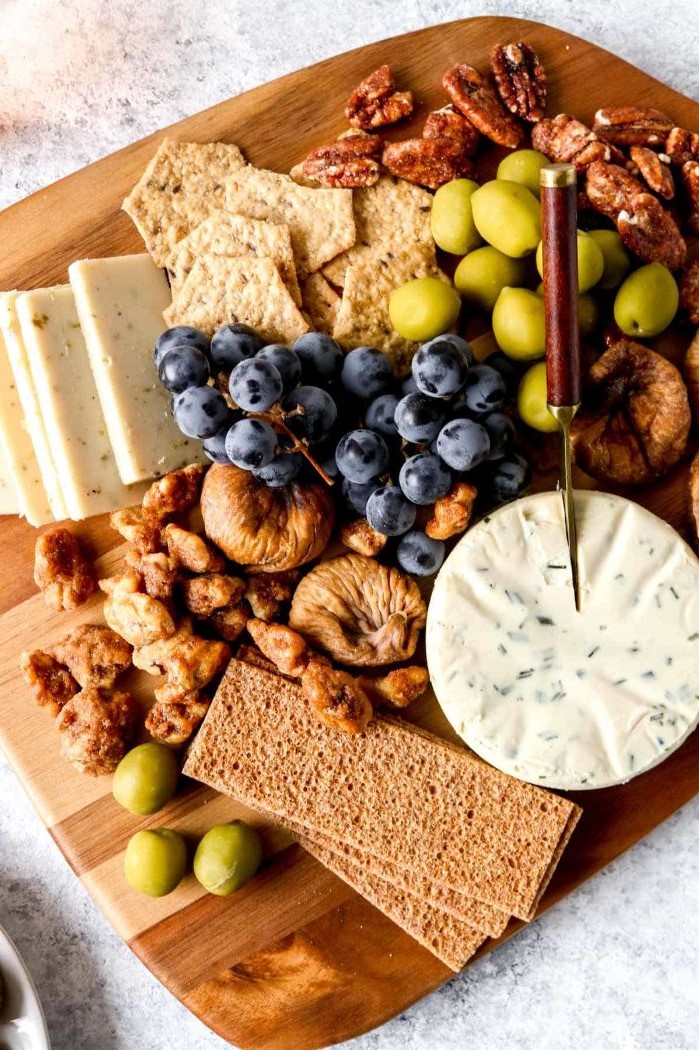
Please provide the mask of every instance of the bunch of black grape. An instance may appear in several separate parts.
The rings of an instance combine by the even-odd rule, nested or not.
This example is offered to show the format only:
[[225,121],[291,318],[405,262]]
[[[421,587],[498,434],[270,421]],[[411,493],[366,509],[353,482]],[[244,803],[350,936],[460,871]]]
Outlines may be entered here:
[[[469,343],[449,333],[423,344],[413,358],[411,376],[401,383],[395,379],[390,359],[376,348],[360,347],[345,354],[335,341],[322,333],[307,333],[290,347],[264,344],[257,334],[242,324],[231,324],[220,328],[210,341],[199,331],[181,327],[168,330],[159,339],[153,354],[162,383],[174,394],[173,414],[182,432],[201,439],[205,454],[214,462],[235,464],[271,487],[289,484],[309,464],[329,482],[341,478],[340,492],[348,510],[365,517],[374,529],[387,537],[399,537],[395,556],[403,569],[417,575],[432,575],[443,562],[444,542],[432,539],[415,526],[419,508],[427,508],[446,495],[456,480],[467,477],[486,487],[489,502],[501,503],[519,496],[528,483],[528,464],[512,452],[515,433],[511,419],[503,411],[513,363],[498,353],[486,364],[475,364]],[[227,383],[229,398],[218,388]]]

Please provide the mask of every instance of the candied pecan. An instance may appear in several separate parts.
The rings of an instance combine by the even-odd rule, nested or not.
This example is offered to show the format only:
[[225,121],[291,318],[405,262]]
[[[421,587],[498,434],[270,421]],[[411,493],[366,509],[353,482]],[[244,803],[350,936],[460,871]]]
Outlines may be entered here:
[[208,619],[216,633],[227,642],[234,642],[242,633],[251,617],[251,612],[244,602],[237,605],[218,610],[212,613]]
[[22,652],[20,659],[20,667],[27,684],[31,687],[38,705],[47,708],[52,716],[57,715],[65,704],[79,691],[80,687],[69,670],[52,656],[42,651]]
[[458,150],[450,139],[423,138],[404,140],[387,145],[383,152],[382,163],[392,175],[431,189],[436,189],[443,184],[455,178],[463,176],[476,180],[477,174],[474,164]]
[[385,705],[395,708],[402,708],[406,707],[425,692],[429,684],[429,674],[425,667],[413,665],[394,670],[383,676],[376,678],[371,678],[367,676],[359,676],[357,680],[375,707]]
[[201,689],[222,672],[230,658],[230,649],[227,643],[222,641],[206,639],[194,634],[190,634],[182,639],[177,646],[172,646],[164,664],[169,686],[180,686],[183,693]]
[[140,555],[137,566],[142,576],[145,592],[154,598],[163,599],[168,599],[172,596],[179,572],[177,562],[169,556],[162,552]]
[[191,464],[185,467],[175,470],[153,482],[144,495],[142,505],[145,514],[161,520],[174,514],[180,513],[193,507],[198,502],[206,467],[198,464]]
[[361,155],[343,148],[341,141],[331,145],[320,147],[312,151],[304,161],[302,167],[303,175],[323,186],[338,188],[356,188],[372,186],[378,181],[380,170],[378,161],[370,156]]
[[425,139],[447,139],[454,143],[455,147],[460,153],[472,156],[477,151],[481,136],[477,128],[462,114],[457,111],[452,104],[448,104],[440,109],[430,112],[426,118],[422,134]]
[[689,510],[690,519],[694,532],[695,540],[699,541],[699,451],[693,458],[690,468],[688,482]]
[[463,481],[457,481],[446,495],[435,502],[432,515],[425,526],[425,532],[432,539],[444,540],[463,531],[468,527],[472,514],[477,492],[475,487]]
[[187,609],[196,616],[202,618],[207,618],[215,611],[238,603],[244,594],[246,583],[241,579],[217,573],[211,573],[183,581],[182,586],[182,596]]
[[491,52],[490,61],[499,95],[508,110],[523,120],[534,123],[544,118],[547,90],[547,79],[545,70],[535,50],[524,41],[513,43],[496,45]]
[[673,121],[659,110],[649,107],[623,106],[599,108],[595,114],[593,128],[594,132],[609,142],[619,146],[634,145],[656,145],[664,143],[673,126]]
[[686,386],[677,368],[658,354],[646,347],[623,338],[607,349],[591,368],[583,409],[574,420],[571,435],[575,457],[582,469],[599,481],[628,485],[642,485],[661,477],[680,459],[686,449],[691,419]]
[[140,506],[132,506],[115,512],[110,515],[110,523],[115,530],[141,553],[152,553],[161,549],[161,541],[160,537],[161,523],[155,518],[145,513]]
[[212,547],[204,537],[184,529],[170,522],[163,530],[162,534],[170,556],[181,566],[191,572],[200,574],[207,573],[221,573],[225,567],[225,558]]
[[617,220],[617,229],[626,247],[645,263],[660,262],[671,270],[676,270],[684,264],[687,251],[686,244],[673,218],[651,194],[645,193],[634,196],[619,214]]
[[145,722],[145,727],[152,737],[162,742],[176,747],[186,742],[203,719],[209,707],[209,700],[199,698],[197,694],[193,692],[185,701],[173,703],[156,702],[150,709]]
[[562,113],[553,118],[545,118],[535,125],[531,134],[533,147],[546,155],[550,160],[561,163],[574,163],[578,173],[584,172],[593,162],[624,158],[613,146],[599,138],[597,134],[583,123],[567,114]]
[[373,713],[371,703],[359,682],[348,673],[328,667],[326,663],[311,659],[302,674],[301,681],[303,695],[320,721],[335,729],[354,734],[363,732],[371,720]]
[[682,177],[689,205],[689,210],[687,220],[688,226],[693,233],[699,234],[699,162],[695,161],[688,161],[683,164],[681,169]]
[[664,163],[656,152],[644,146],[632,146],[629,152],[631,160],[635,168],[640,174],[651,190],[668,200],[674,198],[675,188],[672,173],[668,165]]
[[50,529],[39,536],[36,542],[34,560],[34,581],[41,592],[47,605],[58,610],[74,609],[85,601],[94,591],[96,584],[94,569],[83,553],[75,536],[67,528],[60,527]]
[[268,624],[263,620],[252,618],[247,622],[247,629],[253,640],[265,656],[272,660],[278,669],[284,673],[296,677],[301,675],[308,663],[310,655],[304,638],[294,630],[281,624]]
[[665,145],[665,153],[672,164],[681,165],[692,160],[699,160],[699,134],[691,132],[679,127],[673,127],[668,134]]
[[176,631],[168,637],[135,648],[132,657],[134,666],[153,675],[162,675],[166,673],[173,652],[188,638],[192,636],[193,632],[191,621],[185,617],[179,624]]
[[686,353],[683,365],[683,374],[687,387],[689,402],[695,421],[699,422],[699,331],[695,336]]
[[132,566],[130,566],[111,577],[98,580],[99,588],[105,593],[109,595],[122,594],[130,594],[135,593],[141,590],[143,586],[143,579],[139,571]]
[[128,593],[117,591],[106,599],[103,606],[103,614],[108,625],[130,644],[137,647],[148,645],[158,640],[166,638],[175,633],[175,625],[171,615],[166,606],[160,601],[140,592]]
[[411,91],[397,92],[394,78],[389,65],[385,64],[377,69],[360,83],[350,95],[345,111],[345,115],[351,125],[367,131],[395,123],[409,116],[413,109],[413,97]]
[[691,324],[699,327],[699,257],[685,265],[679,277],[680,306],[686,313]]
[[339,537],[344,546],[358,553],[371,557],[376,556],[385,546],[388,538],[371,527],[365,518],[359,518],[344,525],[340,530]]
[[116,679],[130,667],[132,662],[132,653],[131,646],[113,630],[103,625],[86,624],[77,627],[53,646],[51,652],[55,659],[68,668],[72,675],[83,688],[92,685],[108,688],[114,686]]
[[514,149],[518,147],[523,137],[523,130],[512,115],[503,107],[496,93],[478,70],[466,64],[456,64],[444,73],[442,84],[452,103],[484,136],[494,142]]
[[96,686],[88,686],[69,700],[63,707],[57,719],[57,726],[61,736],[61,752],[79,771],[95,776],[113,772],[126,751],[126,745],[133,736],[138,715],[138,707],[130,693],[122,691],[109,692]]
[[293,588],[296,574],[286,573],[264,574],[251,577],[248,581],[244,596],[249,605],[255,618],[268,622],[276,618],[279,612],[280,604],[290,600],[293,594]]

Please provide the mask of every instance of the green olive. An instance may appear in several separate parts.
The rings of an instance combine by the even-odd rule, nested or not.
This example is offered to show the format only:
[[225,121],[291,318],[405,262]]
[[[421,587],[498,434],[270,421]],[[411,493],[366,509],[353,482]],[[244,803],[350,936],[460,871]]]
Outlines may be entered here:
[[426,341],[448,330],[458,317],[461,303],[459,295],[451,285],[435,277],[425,277],[411,280],[396,288],[391,294],[389,300],[389,316],[394,329],[404,338],[417,341]]
[[179,765],[175,752],[165,745],[155,742],[149,742],[137,746],[128,752],[120,762],[114,774],[112,785],[112,790],[115,800],[129,812],[141,815],[151,814],[162,808],[175,795],[179,774]]
[[538,431],[546,433],[553,432],[557,429],[557,421],[547,408],[547,392],[546,363],[542,361],[529,368],[520,381],[517,397],[517,406],[520,417],[527,425]]
[[501,292],[496,302],[492,316],[493,331],[498,345],[508,356],[518,360],[533,360],[542,356],[545,351],[545,320],[544,303],[542,297],[529,289],[505,287]]
[[474,225],[471,204],[471,195],[479,188],[476,182],[465,178],[451,181],[441,186],[434,194],[431,211],[431,230],[435,243],[445,251],[452,254],[463,255],[470,251],[480,243],[481,239]]
[[540,174],[541,168],[549,164],[548,158],[541,152],[531,149],[521,149],[513,152],[504,157],[497,168],[497,179],[516,182],[526,187],[538,198],[540,194]]
[[140,830],[133,835],[127,846],[124,859],[124,873],[128,885],[136,891],[152,897],[162,897],[173,891],[181,881],[185,873],[187,864],[187,850],[183,837],[171,829],[161,828],[160,829]]
[[670,271],[662,263],[654,262],[640,267],[627,277],[617,292],[614,303],[614,319],[621,330],[627,335],[644,338],[655,336],[668,327],[677,312],[679,301],[678,285]]
[[541,238],[541,214],[539,201],[526,187],[514,181],[497,179],[486,183],[472,194],[471,203],[476,228],[485,241],[505,254],[514,258],[520,258],[534,252]]
[[[599,282],[604,270],[604,258],[601,248],[585,231],[577,230],[578,289],[581,294],[587,291]],[[541,242],[537,248],[536,257],[536,263],[539,274],[543,277],[543,243]]]
[[238,890],[254,876],[260,864],[262,855],[260,838],[255,829],[240,820],[231,823],[213,826],[201,839],[195,853],[193,866],[194,874],[203,887],[212,894],[226,896]]
[[454,277],[455,286],[464,298],[486,312],[491,312],[503,287],[522,285],[527,279],[527,263],[510,257],[488,245],[472,251],[462,259],[457,268]]
[[598,246],[602,252],[604,263],[604,270],[598,286],[603,289],[611,289],[619,286],[631,270],[632,260],[624,245],[618,232],[604,229],[589,231],[589,236]]

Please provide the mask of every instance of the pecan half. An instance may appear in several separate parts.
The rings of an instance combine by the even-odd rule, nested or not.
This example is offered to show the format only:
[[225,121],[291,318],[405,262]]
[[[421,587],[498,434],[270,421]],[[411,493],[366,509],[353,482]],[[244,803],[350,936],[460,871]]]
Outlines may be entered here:
[[313,150],[303,162],[302,169],[304,176],[326,186],[340,188],[353,188],[374,185],[379,179],[379,163],[383,145],[381,139],[353,129],[335,142]]
[[131,646],[111,629],[103,625],[84,624],[77,627],[53,646],[51,655],[65,667],[82,688],[90,685],[109,688],[114,686],[117,678],[131,666],[132,660]]
[[423,129],[423,138],[430,139],[449,139],[461,153],[471,156],[477,151],[481,136],[477,128],[462,114],[456,111],[453,105],[449,104],[440,109],[430,112],[427,117]]
[[492,141],[513,149],[517,148],[522,140],[524,132],[513,116],[503,107],[496,93],[478,70],[468,64],[456,64],[446,71],[442,80],[443,87],[455,107],[485,136]]
[[396,669],[381,677],[373,678],[366,676],[359,676],[357,680],[374,706],[381,706],[385,705],[395,708],[402,708],[406,707],[425,692],[429,684],[429,676],[427,668],[415,665]]
[[96,584],[94,569],[82,551],[76,538],[67,528],[59,527],[44,532],[36,541],[34,560],[34,581],[43,595],[47,605],[58,610],[67,610],[74,609],[85,601],[94,591]]
[[657,153],[645,146],[632,146],[629,152],[632,163],[636,171],[640,174],[651,190],[668,200],[673,198],[675,193],[674,180],[669,166],[662,161]]
[[245,603],[214,611],[208,619],[215,632],[223,639],[229,642],[234,642],[242,633],[251,617],[251,613]]
[[278,618],[281,603],[291,601],[298,574],[294,572],[284,572],[273,574],[261,574],[248,578],[244,596],[252,611],[255,618],[268,622]]
[[268,624],[264,621],[252,618],[247,622],[247,629],[253,640],[265,656],[272,660],[282,673],[296,677],[302,674],[308,663],[310,655],[304,638],[294,630],[281,624]]
[[535,50],[523,40],[512,43],[496,45],[491,52],[490,61],[499,95],[508,110],[516,116],[529,122],[535,123],[544,117],[547,92],[547,79],[545,70]]
[[200,698],[195,691],[181,702],[169,703],[159,700],[151,707],[145,722],[145,727],[152,737],[172,746],[177,746],[186,742],[204,717],[209,707],[209,701],[205,698]]
[[144,495],[142,505],[145,514],[160,519],[189,509],[198,502],[206,466],[192,464],[176,470],[153,482]]
[[435,189],[447,182],[461,176],[476,180],[477,174],[474,164],[461,153],[450,139],[422,138],[405,140],[388,145],[384,150],[382,158],[383,164],[392,175],[431,189]]
[[462,481],[457,481],[446,495],[435,502],[432,515],[425,525],[425,532],[431,539],[445,540],[464,531],[470,522],[477,493],[476,487]]
[[242,599],[246,585],[244,580],[234,577],[217,573],[212,573],[195,577],[184,581],[182,585],[182,594],[185,605],[189,611],[199,618],[208,618],[217,610],[236,604]]
[[671,163],[681,165],[692,160],[699,160],[699,134],[690,132],[680,127],[673,127],[668,134],[665,145],[665,151]]
[[680,306],[686,313],[691,324],[699,326],[699,257],[686,264],[681,273],[678,280],[680,297],[679,302]]
[[694,533],[695,539],[699,541],[699,451],[693,458],[690,468],[688,482],[689,510],[690,518]]
[[373,710],[365,691],[356,679],[346,672],[328,667],[326,662],[311,659],[302,675],[301,682],[303,694],[307,700],[318,719],[330,727],[353,734],[363,732],[372,718]]
[[375,557],[385,546],[387,542],[387,537],[373,529],[365,518],[359,518],[344,525],[340,530],[339,537],[344,546],[360,554],[370,557]]
[[598,160],[590,164],[587,174],[586,190],[589,201],[595,210],[616,222],[620,211],[627,207],[633,196],[646,192],[643,184],[623,167]]
[[695,161],[687,161],[682,166],[681,171],[689,208],[687,219],[687,223],[690,230],[695,234],[699,234],[699,162]]
[[395,123],[409,116],[413,110],[413,97],[410,91],[398,92],[390,66],[386,64],[377,69],[360,83],[350,95],[345,111],[345,116],[353,127],[370,130]]
[[649,107],[623,106],[599,108],[595,114],[593,129],[597,134],[616,145],[656,145],[664,143],[673,126],[673,122],[667,115],[656,109]]
[[577,171],[583,173],[594,161],[609,161],[613,159],[623,159],[620,153],[609,143],[599,138],[596,132],[580,121],[562,112],[553,118],[545,118],[538,122],[532,130],[532,146],[553,161],[560,163],[574,163]]
[[42,707],[46,707],[52,716],[56,716],[67,702],[79,691],[80,687],[70,671],[51,655],[42,651],[22,652],[20,659],[20,667],[25,680],[32,690],[38,704]]
[[205,538],[195,533],[181,528],[177,524],[170,523],[162,530],[162,536],[166,543],[169,555],[174,562],[192,573],[221,573],[225,567],[225,559]]
[[158,518],[144,512],[140,506],[124,508],[111,514],[110,523],[115,530],[141,553],[153,553],[159,550],[161,546],[160,532],[162,524]]

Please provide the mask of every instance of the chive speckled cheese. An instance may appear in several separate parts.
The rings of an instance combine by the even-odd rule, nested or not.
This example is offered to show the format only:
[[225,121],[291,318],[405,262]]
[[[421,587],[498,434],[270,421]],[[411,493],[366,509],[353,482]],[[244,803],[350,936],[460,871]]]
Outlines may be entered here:
[[485,518],[464,536],[439,572],[428,611],[427,656],[433,687],[444,713],[465,742],[483,758],[505,772],[532,783],[559,789],[599,788],[626,781],[663,760],[684,741],[699,720],[699,560],[670,526],[634,503],[602,492],[576,492],[582,598],[582,613],[575,612],[560,493],[544,493],[521,499]]

